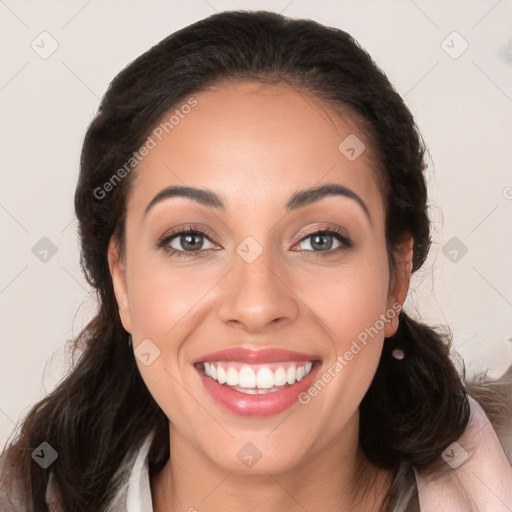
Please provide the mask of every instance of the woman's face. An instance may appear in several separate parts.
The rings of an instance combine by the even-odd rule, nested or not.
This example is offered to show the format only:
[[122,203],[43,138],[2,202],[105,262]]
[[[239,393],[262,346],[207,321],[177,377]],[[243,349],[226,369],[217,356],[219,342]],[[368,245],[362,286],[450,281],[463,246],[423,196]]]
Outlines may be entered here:
[[[395,317],[397,303],[403,303],[409,280],[391,282],[386,251],[384,205],[369,164],[370,146],[354,125],[337,119],[317,100],[286,86],[241,82],[194,95],[196,106],[182,109],[172,125],[151,135],[155,144],[138,166],[127,205],[125,261],[119,262],[114,242],[109,248],[109,262],[123,325],[132,335],[138,367],[150,392],[171,422],[171,449],[194,452],[196,457],[235,471],[284,471],[357,437],[359,405],[376,371],[385,336],[393,335],[397,322],[381,320]],[[159,193],[172,186],[193,187],[219,197],[206,205],[190,197]],[[293,351],[296,355],[268,351],[254,366],[249,351],[210,356],[213,352],[237,348]],[[203,362],[211,362],[220,381],[238,382],[240,387],[231,388],[205,375]],[[303,192],[330,184],[339,187],[340,193],[308,195],[304,201]],[[298,381],[301,366],[309,369],[308,361],[314,362],[310,374]],[[203,232],[172,236],[179,229]],[[253,470],[248,460],[259,459]],[[335,233],[313,234],[328,229]]]

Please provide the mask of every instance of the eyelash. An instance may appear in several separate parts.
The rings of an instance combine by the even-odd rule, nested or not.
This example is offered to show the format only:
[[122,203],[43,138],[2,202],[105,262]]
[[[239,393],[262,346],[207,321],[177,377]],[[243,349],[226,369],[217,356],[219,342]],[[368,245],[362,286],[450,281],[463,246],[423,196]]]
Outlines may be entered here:
[[[181,235],[186,234],[203,236],[214,244],[209,234],[202,229],[194,225],[190,225],[163,236],[155,244],[155,248],[165,250],[169,256],[175,256],[186,258],[203,257],[208,249],[203,249],[196,251],[185,251],[169,248],[168,244],[175,238]],[[346,235],[343,231],[337,228],[317,228],[305,232],[298,243],[302,242],[306,239],[314,235],[331,235],[343,245],[333,250],[323,251],[318,251],[304,250],[295,252],[305,252],[312,253],[317,257],[325,257],[341,251],[347,250],[353,247],[353,242]]]

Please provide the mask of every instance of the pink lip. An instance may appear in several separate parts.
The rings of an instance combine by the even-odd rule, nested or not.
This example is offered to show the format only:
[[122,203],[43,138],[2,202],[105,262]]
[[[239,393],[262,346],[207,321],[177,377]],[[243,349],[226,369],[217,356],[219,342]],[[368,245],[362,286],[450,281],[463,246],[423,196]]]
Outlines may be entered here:
[[[299,395],[307,390],[312,384],[319,371],[321,364],[316,363],[309,374],[303,379],[288,387],[283,388],[282,390],[260,395],[250,395],[232,389],[225,385],[222,385],[204,374],[205,373],[196,367],[201,379],[202,383],[210,395],[217,403],[230,412],[241,416],[258,417],[263,417],[275,415],[280,413],[287,409],[297,402]],[[219,356],[216,352],[214,360]],[[292,357],[296,358],[296,354]]]
[[321,359],[315,355],[309,355],[287,350],[277,349],[252,349],[241,347],[236,347],[206,354],[194,360],[193,364],[201,362],[224,361],[237,361],[249,364],[260,364],[273,362],[296,361],[315,361]]

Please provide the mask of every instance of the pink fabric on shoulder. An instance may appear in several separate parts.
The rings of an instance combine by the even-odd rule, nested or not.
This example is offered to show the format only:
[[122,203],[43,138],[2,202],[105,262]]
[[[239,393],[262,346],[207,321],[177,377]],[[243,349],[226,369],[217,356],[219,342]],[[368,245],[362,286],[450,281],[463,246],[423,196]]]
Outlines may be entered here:
[[464,434],[443,452],[442,457],[447,465],[441,470],[429,476],[415,469],[415,473],[421,512],[512,512],[512,467],[485,412],[476,400],[469,396],[471,408],[471,418]]

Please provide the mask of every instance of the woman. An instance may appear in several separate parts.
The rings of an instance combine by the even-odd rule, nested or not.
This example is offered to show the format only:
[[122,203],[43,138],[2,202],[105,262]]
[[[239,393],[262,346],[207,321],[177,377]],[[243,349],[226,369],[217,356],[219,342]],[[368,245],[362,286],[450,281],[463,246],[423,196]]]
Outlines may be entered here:
[[342,511],[511,510],[511,369],[498,382],[465,382],[450,360],[448,340],[403,312],[411,274],[423,265],[430,246],[423,145],[410,113],[383,73],[347,33],[306,20],[293,20],[270,12],[219,13],[174,33],[126,67],[111,84],[86,135],[75,199],[85,276],[97,290],[100,309],[75,342],[84,353],[67,378],[25,418],[20,435],[2,456],[2,510],[125,511],[335,510]]

